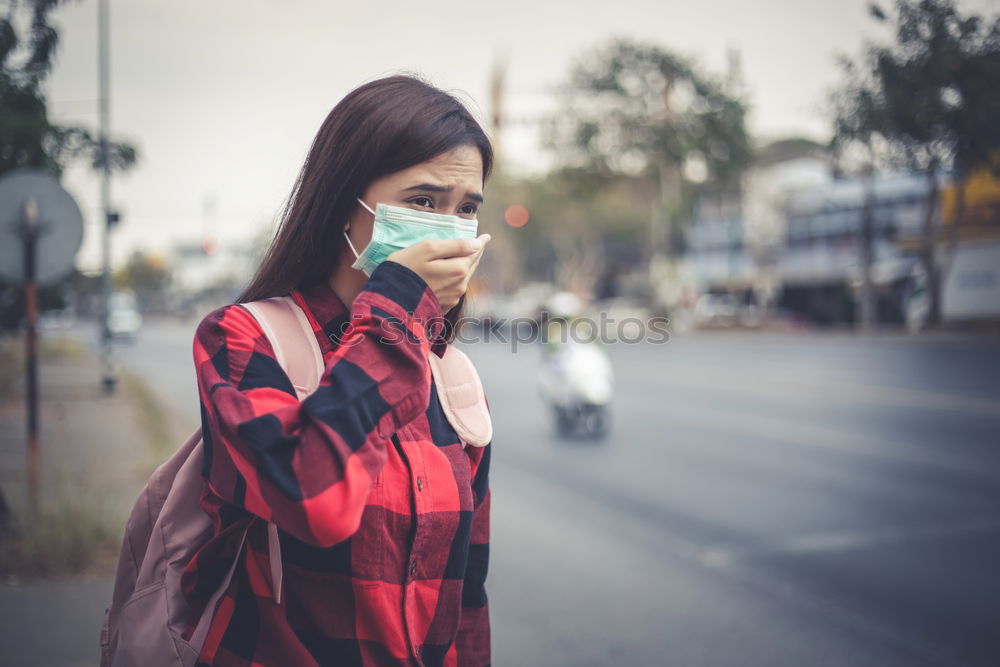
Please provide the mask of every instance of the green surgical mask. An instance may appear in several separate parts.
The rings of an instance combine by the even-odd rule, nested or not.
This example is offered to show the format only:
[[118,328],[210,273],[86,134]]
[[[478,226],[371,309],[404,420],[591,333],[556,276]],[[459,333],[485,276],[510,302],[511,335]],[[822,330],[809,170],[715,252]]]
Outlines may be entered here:
[[362,270],[367,276],[393,252],[427,239],[477,238],[478,221],[451,215],[439,214],[379,203],[374,212],[362,200],[358,199],[359,203],[375,217],[371,242],[358,254],[345,230],[344,235],[356,259],[351,267]]

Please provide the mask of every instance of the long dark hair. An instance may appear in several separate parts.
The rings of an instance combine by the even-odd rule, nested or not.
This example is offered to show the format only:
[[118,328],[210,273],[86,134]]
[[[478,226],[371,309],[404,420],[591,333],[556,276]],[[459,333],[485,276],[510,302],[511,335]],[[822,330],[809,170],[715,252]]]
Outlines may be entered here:
[[[258,270],[237,301],[244,302],[288,294],[292,289],[304,289],[328,280],[341,254],[342,232],[360,196],[371,182],[381,177],[426,161],[462,145],[476,146],[482,157],[484,182],[492,169],[493,153],[489,138],[468,110],[453,96],[413,76],[397,75],[373,81],[353,90],[332,109],[318,131],[283,212],[279,227]],[[452,330],[460,314],[464,299],[446,315]]]

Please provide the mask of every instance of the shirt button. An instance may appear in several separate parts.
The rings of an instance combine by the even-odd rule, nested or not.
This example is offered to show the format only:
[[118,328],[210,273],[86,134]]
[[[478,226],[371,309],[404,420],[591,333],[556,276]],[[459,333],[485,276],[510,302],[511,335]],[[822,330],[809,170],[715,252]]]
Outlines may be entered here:
[[417,477],[417,484],[418,490],[422,490],[423,486],[423,480],[421,477]]
[[415,561],[411,563],[410,567],[409,572],[411,576],[414,576],[416,572],[417,566],[416,562]]

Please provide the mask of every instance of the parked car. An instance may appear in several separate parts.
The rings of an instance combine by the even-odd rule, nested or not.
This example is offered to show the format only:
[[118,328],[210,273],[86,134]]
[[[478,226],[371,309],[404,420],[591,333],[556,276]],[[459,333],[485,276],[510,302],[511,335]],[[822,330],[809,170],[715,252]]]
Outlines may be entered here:
[[107,325],[109,331],[113,338],[132,339],[137,335],[142,325],[142,317],[137,308],[134,296],[128,292],[115,292],[111,297],[109,304],[108,320]]
[[736,323],[737,311],[737,305],[735,299],[730,294],[716,294],[708,293],[699,297],[694,308],[694,324],[698,327],[731,327]]

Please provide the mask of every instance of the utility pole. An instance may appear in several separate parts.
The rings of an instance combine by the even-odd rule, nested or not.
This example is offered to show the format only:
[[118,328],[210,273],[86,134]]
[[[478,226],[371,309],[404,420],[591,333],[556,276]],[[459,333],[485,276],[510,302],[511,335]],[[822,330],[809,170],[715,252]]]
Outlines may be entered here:
[[490,115],[494,153],[494,165],[500,164],[502,159],[502,139],[505,122],[505,107],[507,56],[505,51],[495,55],[489,83]]
[[872,266],[874,258],[873,242],[874,238],[875,175],[873,166],[868,164],[862,176],[864,185],[862,215],[860,223],[859,240],[860,287],[857,305],[858,324],[862,332],[869,333],[875,329],[876,315],[874,297],[874,290],[872,278]]
[[110,239],[112,215],[110,200],[111,172],[109,143],[110,125],[110,25],[108,0],[98,0],[99,93],[101,181],[102,241],[102,261],[100,325],[101,350],[102,385],[106,393],[113,393],[117,382],[112,362],[112,343],[109,325],[111,296],[111,260]]
[[36,281],[37,253],[38,241],[43,232],[44,224],[39,219],[39,206],[33,198],[29,198],[24,204],[22,210],[21,230],[23,246],[24,285],[25,305],[25,335],[26,347],[25,362],[27,413],[27,458],[29,509],[32,520],[38,519],[40,470],[38,376],[38,335],[37,331],[38,311],[38,286]]

